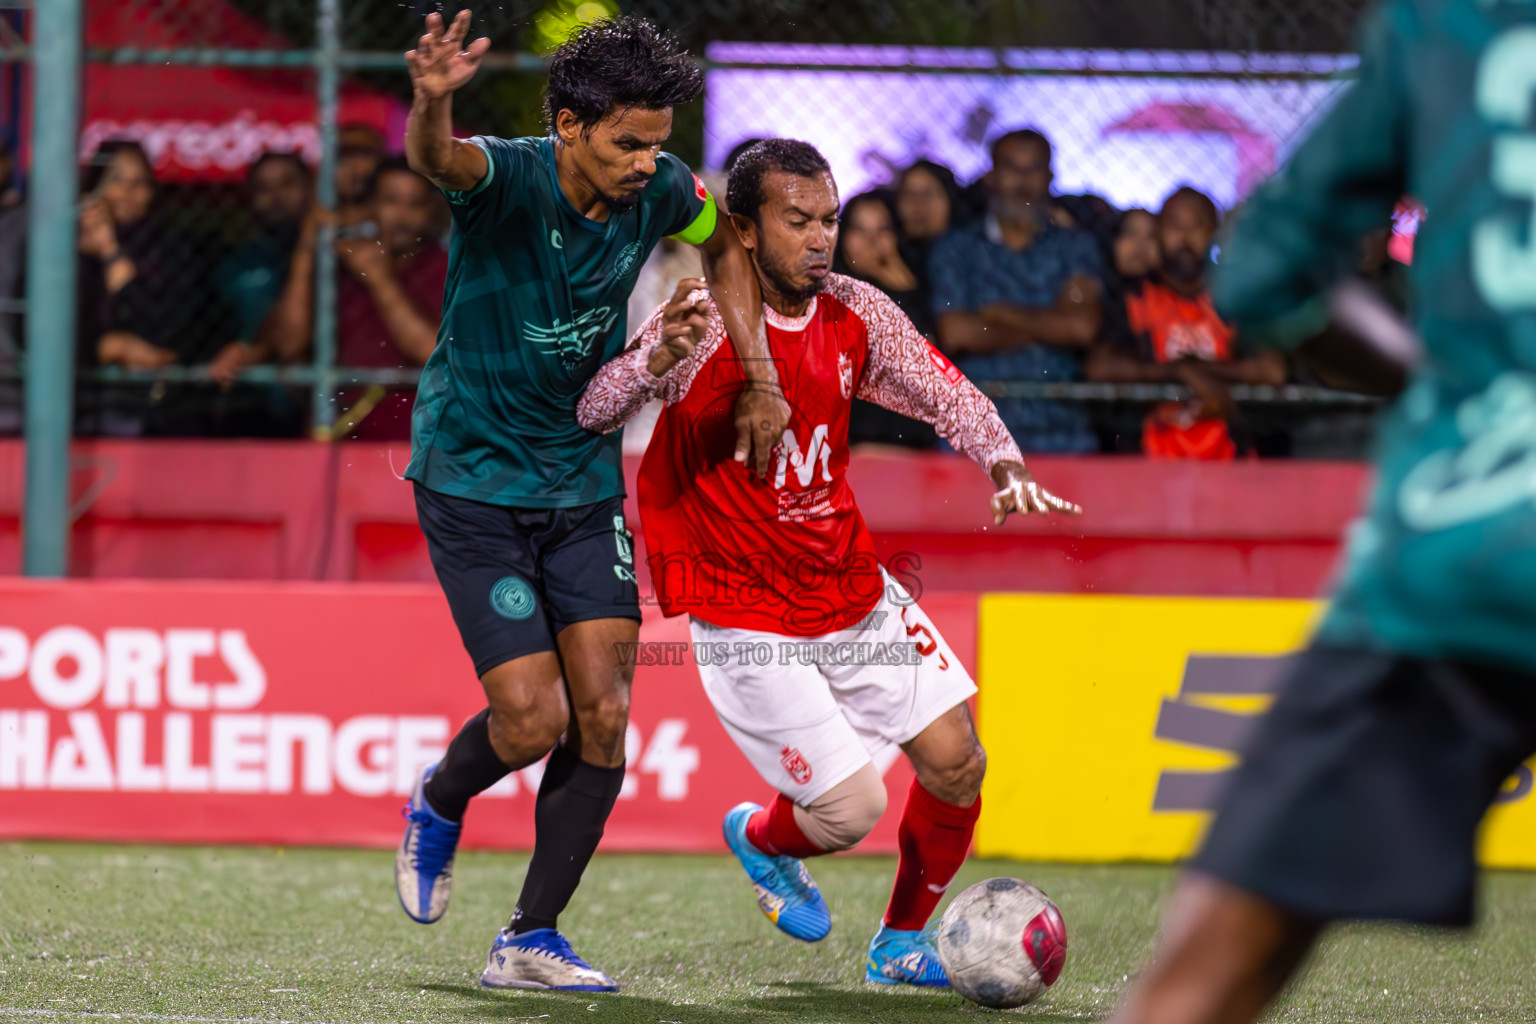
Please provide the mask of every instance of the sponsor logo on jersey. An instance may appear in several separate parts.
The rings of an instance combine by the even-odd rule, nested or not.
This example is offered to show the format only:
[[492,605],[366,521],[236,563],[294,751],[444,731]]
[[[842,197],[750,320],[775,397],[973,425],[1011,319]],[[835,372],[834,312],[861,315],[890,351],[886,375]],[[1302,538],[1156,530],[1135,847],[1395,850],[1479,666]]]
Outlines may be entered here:
[[579,312],[571,322],[557,321],[548,328],[525,322],[523,326],[524,333],[531,343],[547,354],[557,355],[567,370],[574,370],[586,360],[591,352],[593,339],[608,334],[616,323],[618,314],[613,307],[603,306]]
[[813,774],[812,768],[801,752],[796,748],[786,746],[781,749],[780,762],[786,771],[797,784],[802,785],[809,783]]
[[536,601],[532,588],[525,580],[516,576],[510,576],[499,579],[493,586],[490,593],[490,602],[494,611],[503,617],[514,620],[524,620],[531,616],[534,610]]
[[853,362],[849,354],[845,352],[839,352],[838,359],[839,380],[842,396],[846,399],[852,398],[853,386]]
[[963,377],[962,373],[946,356],[931,345],[928,345],[928,356],[935,367],[948,381],[952,385],[957,385]]
[[641,263],[642,245],[638,240],[626,246],[615,259],[613,273],[615,278],[622,279],[630,275],[630,273],[636,271]]
[[832,479],[829,466],[831,447],[827,424],[819,424],[814,429],[804,451],[792,429],[786,429],[782,437],[774,483],[775,489],[785,488],[790,468],[794,469],[796,478],[801,488],[809,487],[816,475],[816,467],[819,460],[822,482],[828,482]]

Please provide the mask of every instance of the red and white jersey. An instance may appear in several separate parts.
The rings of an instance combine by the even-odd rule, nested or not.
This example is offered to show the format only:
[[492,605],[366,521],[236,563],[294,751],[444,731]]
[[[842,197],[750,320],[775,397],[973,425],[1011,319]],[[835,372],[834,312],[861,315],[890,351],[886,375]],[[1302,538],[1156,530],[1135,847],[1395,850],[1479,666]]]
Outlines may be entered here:
[[577,412],[582,427],[604,433],[616,430],[654,396],[666,402],[640,469],[638,496],[653,585],[665,615],[689,613],[714,625],[812,637],[847,628],[865,617],[879,601],[883,584],[875,548],[847,482],[849,412],[855,396],[935,425],[940,435],[989,472],[998,462],[1023,460],[991,402],[917,331],[895,303],[873,286],[835,273],[801,318],[791,319],[764,308],[767,339],[792,416],[781,442],[774,450],[766,484],[735,460],[734,409],[746,379],[712,302],[707,334],[694,353],[658,379],[647,370],[648,357],[661,338],[662,312],[659,308],[636,334],[628,351],[602,367],[588,385]]

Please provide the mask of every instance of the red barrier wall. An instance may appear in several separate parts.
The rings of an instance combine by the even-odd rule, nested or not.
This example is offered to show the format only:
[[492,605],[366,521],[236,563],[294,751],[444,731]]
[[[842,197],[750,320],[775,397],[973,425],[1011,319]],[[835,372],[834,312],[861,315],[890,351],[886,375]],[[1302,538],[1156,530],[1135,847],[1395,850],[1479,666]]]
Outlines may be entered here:
[[[970,462],[955,456],[855,453],[849,476],[884,557],[910,551],[922,561],[916,574],[928,589],[1312,597],[1327,578],[1342,530],[1357,509],[1366,471],[1356,464],[1257,462],[1222,465],[1151,462],[1137,458],[1030,459],[1037,478],[1085,507],[1082,519],[1058,523],[1012,521],[1002,529],[991,528],[987,502],[991,484]],[[80,515],[74,529],[71,570],[74,576],[272,580],[429,581],[433,578],[415,522],[411,486],[396,476],[409,457],[405,446],[358,444],[327,446],[306,442],[82,441],[74,448],[72,490]],[[0,574],[19,572],[24,447],[0,441]],[[632,482],[637,459],[625,465]]]
[[[0,838],[38,837],[113,840],[392,846],[400,836],[399,808],[418,767],[436,760],[460,723],[484,704],[443,598],[435,586],[412,584],[101,582],[34,583],[0,581]],[[671,665],[637,667],[627,758],[629,773],[603,842],[609,850],[718,850],[723,811],[745,799],[763,802],[772,794],[724,733],[704,695],[691,657]],[[535,765],[476,801],[466,819],[466,844],[500,848],[528,848],[540,768]],[[975,665],[977,594],[928,593],[921,607],[966,665]],[[686,619],[665,619],[648,606],[641,632],[642,642],[688,642]],[[900,807],[913,775],[906,759],[893,757],[883,764],[893,807]],[[889,814],[862,849],[894,852],[898,814]]]

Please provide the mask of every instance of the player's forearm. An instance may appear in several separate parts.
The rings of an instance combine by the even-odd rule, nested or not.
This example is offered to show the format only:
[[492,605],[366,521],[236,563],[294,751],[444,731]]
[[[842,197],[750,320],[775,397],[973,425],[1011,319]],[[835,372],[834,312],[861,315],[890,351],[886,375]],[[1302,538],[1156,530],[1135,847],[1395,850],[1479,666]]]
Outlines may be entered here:
[[372,297],[394,345],[400,353],[417,365],[425,365],[435,347],[438,329],[438,322],[425,316],[411,302],[394,275],[372,275],[367,279]]
[[617,430],[634,417],[645,404],[658,394],[662,381],[647,368],[652,346],[641,345],[628,351],[601,367],[589,382],[577,407],[577,419],[580,426],[595,433],[606,434]]
[[[704,275],[715,301],[728,336],[741,363],[744,375],[749,382],[778,386],[778,375],[770,354],[763,322],[760,285],[747,250],[738,243],[712,254],[708,247],[701,248]],[[721,231],[731,231],[730,225],[722,225]]]
[[462,191],[474,188],[487,171],[486,158],[478,146],[454,138],[452,125],[451,96],[428,98],[418,94],[414,99],[408,116],[405,138],[405,150],[409,166],[441,188],[451,191]]

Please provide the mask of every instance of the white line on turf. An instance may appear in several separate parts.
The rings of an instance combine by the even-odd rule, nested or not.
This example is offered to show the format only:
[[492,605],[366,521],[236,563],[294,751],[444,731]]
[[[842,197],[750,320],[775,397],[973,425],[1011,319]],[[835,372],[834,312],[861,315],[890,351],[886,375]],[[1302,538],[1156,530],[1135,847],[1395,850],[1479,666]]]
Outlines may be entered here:
[[[300,1024],[291,1020],[239,1017],[209,1017],[130,1012],[107,1012],[101,1011],[36,1009],[0,1006],[0,1018],[7,1017],[91,1019],[153,1021],[171,1024]],[[327,1022],[313,1022],[313,1024],[327,1024]]]

